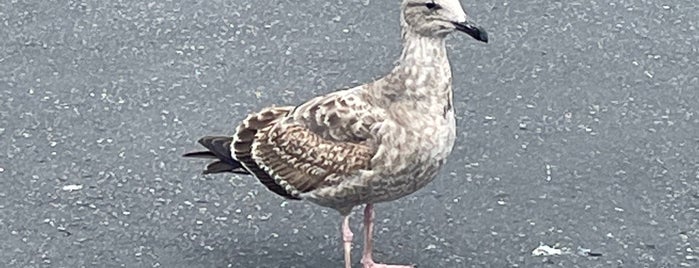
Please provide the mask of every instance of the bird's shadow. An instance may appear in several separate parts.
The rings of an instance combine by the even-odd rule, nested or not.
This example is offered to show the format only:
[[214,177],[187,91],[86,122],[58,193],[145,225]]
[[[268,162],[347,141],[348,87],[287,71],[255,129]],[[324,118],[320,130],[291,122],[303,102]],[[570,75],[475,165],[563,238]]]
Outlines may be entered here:
[[[296,241],[289,239],[263,240],[257,240],[252,236],[238,237],[236,242],[229,238],[223,238],[206,247],[193,241],[183,240],[176,241],[176,245],[170,244],[171,248],[172,260],[160,263],[167,267],[176,267],[185,264],[189,267],[270,267],[293,268],[316,267],[341,267],[344,261],[339,241],[336,245],[320,236]],[[390,253],[375,249],[374,254],[378,261],[407,260],[411,256],[394,255],[393,250],[388,250]],[[361,249],[354,247],[352,261],[352,267],[361,267],[360,260]],[[412,250],[403,248],[408,252]]]
[[166,267],[175,267],[185,265],[189,267],[273,267],[292,268],[315,267],[336,267],[343,262],[342,255],[334,248],[318,249],[319,243],[310,240],[299,241],[257,240],[253,237],[238,237],[238,242],[234,242],[229,238],[203,246],[193,241],[180,240],[171,245],[170,254],[172,258],[161,263]]

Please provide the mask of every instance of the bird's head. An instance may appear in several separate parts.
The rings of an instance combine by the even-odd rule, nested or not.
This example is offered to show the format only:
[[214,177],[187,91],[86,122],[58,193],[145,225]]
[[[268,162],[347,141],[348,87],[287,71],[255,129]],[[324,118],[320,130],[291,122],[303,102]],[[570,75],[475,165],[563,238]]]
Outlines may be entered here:
[[401,17],[402,25],[407,28],[406,30],[424,36],[444,37],[455,31],[463,32],[469,35],[475,39],[484,42],[488,42],[488,36],[486,31],[471,21],[466,14],[459,1],[460,0],[404,0]]

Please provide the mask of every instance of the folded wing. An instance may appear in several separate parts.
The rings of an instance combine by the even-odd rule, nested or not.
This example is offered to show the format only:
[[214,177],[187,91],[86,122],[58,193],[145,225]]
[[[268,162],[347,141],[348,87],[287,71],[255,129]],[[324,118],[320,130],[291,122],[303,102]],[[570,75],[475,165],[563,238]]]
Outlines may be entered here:
[[378,116],[355,96],[340,91],[330,95],[316,98],[298,107],[273,107],[248,116],[238,128],[232,143],[233,156],[251,173],[257,177],[269,190],[290,199],[298,199],[299,194],[323,187],[331,187],[348,178],[360,170],[370,168],[370,161],[375,152],[370,132],[371,126],[377,122]]

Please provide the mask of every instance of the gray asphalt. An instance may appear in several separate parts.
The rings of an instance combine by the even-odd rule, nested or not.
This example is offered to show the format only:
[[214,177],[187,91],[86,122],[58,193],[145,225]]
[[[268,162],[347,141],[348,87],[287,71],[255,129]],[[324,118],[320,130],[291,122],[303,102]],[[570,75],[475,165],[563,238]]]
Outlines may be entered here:
[[[338,213],[306,203],[284,201],[248,177],[198,175],[204,162],[183,160],[178,155],[197,148],[196,139],[205,134],[229,134],[246,113],[273,104],[297,104],[309,97],[364,82],[386,73],[399,55],[398,1],[359,0],[337,1],[167,1],[146,3],[134,1],[0,1],[0,267],[341,267]],[[491,43],[481,44],[461,34],[448,39],[453,70],[459,133],[456,148],[440,178],[413,196],[377,206],[376,259],[384,262],[416,264],[420,267],[699,267],[699,19],[699,4],[696,0],[531,1],[467,1],[463,3],[474,20],[490,31]],[[531,253],[540,243],[570,250],[570,254],[535,258]],[[579,249],[589,249],[603,256],[579,255]],[[352,225],[358,235],[360,219],[356,215]],[[358,266],[360,247],[353,251]]]

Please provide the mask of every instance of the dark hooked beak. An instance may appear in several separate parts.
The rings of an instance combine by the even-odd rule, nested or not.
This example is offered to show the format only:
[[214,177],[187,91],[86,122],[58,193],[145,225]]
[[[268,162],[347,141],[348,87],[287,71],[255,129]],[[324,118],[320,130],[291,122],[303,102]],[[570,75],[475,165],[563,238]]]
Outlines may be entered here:
[[488,42],[488,35],[486,31],[482,28],[469,21],[464,22],[460,23],[453,22],[454,26],[455,26],[456,30],[463,32],[469,35],[475,39],[486,43]]

